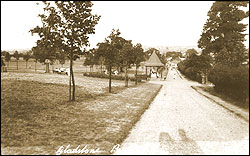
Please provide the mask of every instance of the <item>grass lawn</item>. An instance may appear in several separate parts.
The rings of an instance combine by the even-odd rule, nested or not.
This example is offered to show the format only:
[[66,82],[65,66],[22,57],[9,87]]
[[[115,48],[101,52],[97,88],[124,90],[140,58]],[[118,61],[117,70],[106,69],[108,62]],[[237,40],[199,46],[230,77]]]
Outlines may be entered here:
[[13,73],[5,73],[1,75],[1,146],[2,154],[54,154],[60,146],[66,146],[70,144],[71,149],[76,148],[79,144],[82,149],[86,145],[90,148],[99,148],[104,152],[96,154],[110,154],[110,151],[114,145],[119,144],[125,139],[133,125],[139,120],[142,114],[149,105],[161,87],[160,85],[144,83],[137,86],[131,86],[125,89],[123,81],[113,81],[114,87],[112,87],[113,93],[109,93],[107,88],[108,82],[104,79],[87,78],[82,76],[76,76],[76,102],[68,102],[68,87],[67,83],[68,77],[63,75],[47,74]]
[[200,87],[199,85],[199,88],[206,92],[207,92],[213,95],[221,98],[221,99],[234,105],[244,109],[245,110],[249,111],[249,103],[246,103],[242,101],[238,100],[236,100],[232,98],[227,95],[224,94],[220,92],[215,91],[215,89],[211,86],[204,86]]

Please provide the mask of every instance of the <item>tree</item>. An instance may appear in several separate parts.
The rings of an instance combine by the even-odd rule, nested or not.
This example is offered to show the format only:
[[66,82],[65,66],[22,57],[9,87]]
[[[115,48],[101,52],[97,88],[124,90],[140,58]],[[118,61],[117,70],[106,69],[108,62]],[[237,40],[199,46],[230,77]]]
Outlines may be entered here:
[[29,51],[23,55],[23,58],[26,62],[26,70],[27,68],[27,63],[28,61],[31,57],[31,51]]
[[136,79],[135,83],[137,86],[137,72],[139,65],[140,67],[140,62],[144,61],[145,59],[145,54],[141,44],[139,43],[137,44],[133,47],[133,56],[132,54],[133,58],[133,62],[135,63],[136,67],[136,73],[135,75]]
[[[37,47],[45,54],[45,58],[55,56],[57,52],[66,54],[70,61],[69,91],[69,100],[74,102],[75,98],[75,85],[73,69],[73,61],[77,58],[83,53],[83,46],[89,46],[88,35],[96,33],[94,27],[98,22],[101,16],[93,15],[91,13],[93,4],[89,1],[55,1],[53,6],[48,2],[44,2],[45,5],[44,10],[44,14],[38,14],[41,18],[43,25],[42,27],[37,26],[29,31],[33,34],[36,33],[40,36],[40,40],[37,41]],[[71,84],[73,84],[73,93],[71,90]]]
[[155,51],[156,54],[162,63],[165,64],[166,63],[166,59],[165,61],[166,57],[165,56],[161,54],[159,50],[154,48],[152,48],[148,49],[145,53],[145,57],[146,55],[145,59],[148,60],[154,51]]
[[5,62],[7,62],[7,68],[10,60],[11,60],[11,56],[12,57],[8,51],[1,51],[1,55],[5,57],[4,58]]
[[[46,48],[41,46],[42,45],[37,45],[37,46],[32,48],[33,54],[34,58],[35,56],[36,61],[39,61],[40,63],[44,63],[46,58],[49,58],[49,54],[47,52]],[[38,41],[37,44],[39,43]]]
[[15,57],[17,61],[17,71],[18,69],[18,61],[20,56],[18,52],[19,51],[15,51],[13,55],[14,59]]
[[3,65],[4,67],[5,65],[3,58],[1,56],[1,69]]
[[129,41],[120,36],[121,33],[120,32],[118,28],[117,33],[119,33],[119,35],[115,37],[113,37],[112,42],[113,40],[112,44],[117,51],[116,60],[116,62],[114,66],[118,69],[119,72],[124,72],[123,68],[125,67],[126,69],[126,61],[123,59],[126,59],[124,55],[127,55],[123,53],[125,52],[122,50],[125,44],[129,42]]
[[164,57],[163,58],[165,65],[168,61],[173,60],[178,60],[182,55],[182,53],[181,52],[173,51],[168,51],[170,52],[166,52],[164,56],[163,54]]
[[59,60],[59,62],[63,68],[63,64],[65,64],[65,61],[66,57],[64,55],[60,55]]
[[193,47],[192,49],[188,49],[186,52],[186,57],[188,57],[192,55],[193,54],[199,55],[198,54],[198,53]]
[[[204,54],[198,55],[194,53],[193,53],[189,55],[185,60],[178,63],[178,67],[181,72],[186,75],[190,78],[196,80],[202,80],[202,74],[206,79],[208,71],[212,68],[211,61],[212,63],[212,59],[211,56]],[[206,80],[205,78],[205,82],[206,84]]]
[[243,34],[247,27],[247,24],[240,23],[243,19],[249,17],[249,11],[246,12],[242,10],[241,11],[242,7],[247,7],[248,1],[215,1],[207,14],[209,18],[204,25],[203,30],[201,37],[198,42],[198,47],[201,48],[204,54],[209,54],[214,55],[215,59],[215,63],[221,63],[228,66],[232,67],[236,67],[240,65],[245,61],[243,54],[246,48],[243,43],[245,39],[246,34]]
[[123,63],[122,63],[125,67],[125,87],[128,87],[128,73],[127,75],[128,66],[130,66],[133,62],[133,45],[131,40],[129,40],[125,42],[121,50],[120,51],[120,55]]
[[104,62],[104,58],[103,57],[99,57],[97,62],[98,62],[99,65],[101,65],[100,73],[101,72],[102,74]]
[[37,70],[36,65],[39,59],[36,57],[34,57],[35,61],[34,59],[35,65],[35,72]]
[[[40,59],[39,52],[38,48],[40,47],[32,47],[32,51],[33,55],[32,56],[35,60],[34,59],[35,65],[35,72],[37,70],[36,67],[37,62],[40,61],[41,63]],[[44,62],[43,60],[42,62]]]
[[105,41],[97,44],[98,48],[97,48],[95,57],[99,58],[101,57],[104,61],[104,63],[109,71],[109,93],[111,93],[111,79],[112,67],[116,66],[118,65],[120,60],[118,58],[120,57],[119,52],[120,51],[122,47],[122,42],[121,44],[122,39],[119,35],[121,34],[118,28],[117,30],[112,29],[112,31],[110,35],[106,38],[105,37]]
[[96,64],[97,64],[97,60],[95,56],[94,58],[95,52],[96,54],[96,50],[97,49],[93,48],[91,49],[85,53],[86,58],[84,62],[84,65],[90,66],[90,73],[92,68],[93,71],[93,65]]
[[9,61],[10,61],[12,56],[11,56],[9,52],[7,52],[5,56],[5,60],[7,63],[7,67],[9,65]]
[[145,50],[145,56],[146,58],[144,59],[148,60],[154,51],[155,51],[158,57],[159,57],[160,51],[157,49],[153,48],[149,48],[146,52]]
[[52,67],[52,70],[54,70],[54,66],[52,65],[54,65],[56,61],[56,57],[51,57],[50,60],[49,65],[53,66]]
[[111,80],[112,66],[114,66],[116,60],[115,59],[115,55],[116,55],[114,50],[112,46],[110,46],[112,45],[107,43],[103,42],[105,43],[98,43],[97,55],[98,53],[97,57],[100,57],[104,58],[104,63],[106,66],[106,67],[109,71],[109,93],[111,93]]
[[56,59],[58,60],[62,67],[64,66],[62,65],[66,63],[65,62],[67,56],[63,53],[57,52],[56,55]]

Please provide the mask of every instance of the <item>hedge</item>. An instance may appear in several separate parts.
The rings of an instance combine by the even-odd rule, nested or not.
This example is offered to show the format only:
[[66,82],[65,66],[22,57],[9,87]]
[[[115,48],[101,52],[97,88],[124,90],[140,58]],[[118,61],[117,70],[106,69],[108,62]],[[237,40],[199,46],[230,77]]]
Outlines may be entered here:
[[234,98],[238,100],[247,100],[245,99],[249,98],[249,68],[248,68],[244,66],[235,67],[231,68],[227,66],[223,65],[217,65],[211,70],[208,76],[208,80],[214,84],[215,86],[215,90],[220,92],[224,92],[225,94]]
[[[83,73],[83,76],[93,77],[100,78],[104,78],[109,79],[109,75],[105,74],[106,73],[92,72],[85,72],[87,73]],[[120,80],[125,80],[125,76],[119,75],[111,75],[111,79]],[[128,79],[132,81],[136,81],[136,78],[134,77],[128,77]],[[137,82],[141,82],[141,78],[137,78]]]
[[202,82],[202,78],[198,71],[195,67],[184,67],[186,66],[182,63],[184,62],[180,62],[179,64],[178,62],[178,69],[181,73],[189,78],[189,79],[200,82],[200,83]]

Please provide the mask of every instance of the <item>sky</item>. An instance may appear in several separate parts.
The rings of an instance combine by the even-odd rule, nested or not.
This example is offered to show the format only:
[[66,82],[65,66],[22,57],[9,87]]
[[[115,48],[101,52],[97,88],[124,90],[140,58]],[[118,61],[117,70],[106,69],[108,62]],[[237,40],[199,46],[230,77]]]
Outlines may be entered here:
[[[95,47],[98,42],[103,42],[105,38],[110,34],[112,29],[119,29],[121,33],[121,36],[128,40],[132,40],[133,44],[140,43],[144,46],[196,46],[202,32],[203,26],[208,18],[207,14],[214,1],[93,1],[93,5],[92,9],[93,14],[101,15],[101,18],[95,28],[96,30],[94,35],[90,35],[89,41],[90,43],[90,47]],[[38,25],[41,25],[41,20],[37,15],[42,12],[42,5],[36,5],[37,1],[19,1],[1,2],[1,50],[18,49],[30,49],[36,45],[36,41],[40,38],[36,35],[32,36],[28,31]],[[245,45],[249,48],[249,37],[247,34]],[[249,24],[249,17],[242,22]],[[249,34],[249,25],[246,33]],[[249,10],[249,5],[247,9]]]

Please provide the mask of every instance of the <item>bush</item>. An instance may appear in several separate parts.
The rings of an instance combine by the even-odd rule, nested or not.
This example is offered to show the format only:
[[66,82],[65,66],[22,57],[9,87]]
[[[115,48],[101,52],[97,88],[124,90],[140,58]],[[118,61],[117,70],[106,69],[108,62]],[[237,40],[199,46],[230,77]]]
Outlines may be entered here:
[[189,79],[200,82],[200,83],[202,82],[202,78],[197,68],[193,67],[185,67],[183,63],[184,62],[180,62],[178,65],[178,68],[180,72],[188,77]]
[[178,70],[183,74],[184,74],[185,66],[184,67],[184,62],[182,61],[183,62],[179,62],[178,65]]
[[215,90],[220,92],[224,92],[225,94],[234,98],[238,100],[244,100],[248,98],[249,98],[249,69],[243,66],[242,66],[231,68],[227,66],[223,65],[216,65],[210,72],[208,78],[208,80],[214,84],[215,86]]
[[195,55],[192,55],[185,60],[178,63],[178,68],[181,73],[189,78],[189,79],[202,83],[202,80],[201,71],[205,69],[209,69],[211,65],[209,63],[207,56],[202,56],[204,55],[199,56]]
[[[83,73],[83,76],[93,77],[100,78],[104,78],[109,79],[109,75],[108,75],[104,73],[94,72],[89,72],[87,73]],[[125,80],[125,76],[117,75],[111,75],[111,78],[117,80]],[[129,77],[128,79],[132,81],[134,81],[137,79],[134,77]],[[141,79],[139,78],[138,77],[137,82],[141,82]]]

